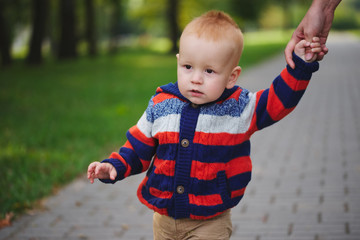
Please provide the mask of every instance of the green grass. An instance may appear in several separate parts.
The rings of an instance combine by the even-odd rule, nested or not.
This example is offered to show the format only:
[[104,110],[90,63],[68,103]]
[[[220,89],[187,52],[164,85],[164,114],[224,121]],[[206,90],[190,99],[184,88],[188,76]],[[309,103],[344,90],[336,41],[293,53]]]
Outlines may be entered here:
[[[0,177],[0,219],[8,212],[21,213],[32,206],[38,199],[50,195],[56,189],[62,186],[81,174],[85,173],[89,162],[105,159],[112,151],[116,151],[125,141],[125,134],[128,128],[135,124],[145,109],[150,96],[154,93],[157,86],[176,81],[176,59],[174,55],[164,55],[146,51],[124,50],[115,56],[102,56],[92,59],[82,58],[76,61],[59,62],[48,62],[38,67],[28,67],[18,63],[12,67],[0,70]],[[245,49],[241,62],[242,67],[247,67],[268,56],[283,50],[286,43],[280,43],[251,45]]]

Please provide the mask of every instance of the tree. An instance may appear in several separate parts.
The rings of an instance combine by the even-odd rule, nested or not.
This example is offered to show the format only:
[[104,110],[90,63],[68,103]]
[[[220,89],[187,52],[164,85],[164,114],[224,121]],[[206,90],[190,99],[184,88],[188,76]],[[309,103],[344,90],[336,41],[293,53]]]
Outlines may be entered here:
[[167,14],[169,31],[170,35],[170,39],[172,43],[172,47],[171,52],[176,53],[178,52],[178,48],[177,43],[180,33],[179,35],[179,28],[177,20],[178,14],[178,4],[179,0],[168,0],[168,5]]
[[[230,0],[230,11],[231,15],[236,16],[243,21],[243,25],[250,22],[256,22],[262,10],[267,6],[268,2],[267,0],[250,0],[252,1],[246,0]],[[245,26],[241,26],[239,27],[243,27]]]
[[58,56],[60,60],[61,59],[76,58],[77,54],[76,47],[77,43],[75,27],[76,26],[75,15],[75,0],[60,0],[60,25],[61,23],[60,30],[60,39]]
[[4,66],[10,65],[12,61],[10,51],[11,53],[11,48],[10,35],[6,19],[5,18],[5,10],[7,6],[6,5],[5,1],[1,0],[0,1],[0,46],[1,60],[1,64]]
[[112,10],[110,18],[110,33],[109,46],[109,50],[110,54],[115,54],[117,51],[119,38],[121,25],[121,10],[122,12],[121,5],[121,1],[119,0],[112,0],[111,2]]
[[30,64],[40,64],[42,61],[42,45],[45,34],[47,18],[48,6],[48,1],[46,0],[32,0],[33,15],[32,32],[29,49],[29,53],[27,57],[27,62]]
[[95,56],[97,52],[96,41],[96,34],[95,17],[94,4],[94,0],[84,0],[85,2],[86,25],[86,39],[88,46],[88,54],[91,56]]

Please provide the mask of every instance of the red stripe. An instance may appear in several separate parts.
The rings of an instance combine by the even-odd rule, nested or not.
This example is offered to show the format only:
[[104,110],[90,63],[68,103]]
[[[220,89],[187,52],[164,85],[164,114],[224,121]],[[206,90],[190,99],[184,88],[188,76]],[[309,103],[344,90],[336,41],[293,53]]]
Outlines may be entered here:
[[250,172],[252,169],[252,165],[251,160],[249,156],[244,156],[242,157],[236,158],[228,162],[226,166],[226,172],[227,178],[229,178],[246,172]]
[[142,172],[146,171],[149,167],[151,161],[147,160],[140,159],[143,167],[142,170]]
[[281,77],[288,86],[294,91],[304,90],[306,89],[309,82],[308,80],[299,80],[292,76],[287,70],[288,69],[284,69],[281,73],[280,75]]
[[154,161],[154,165],[156,168],[154,172],[154,173],[159,174],[165,175],[168,176],[174,176],[175,174],[175,161],[167,160],[163,160],[156,158]]
[[141,193],[143,188],[146,184],[148,180],[148,179],[147,175],[143,180],[139,186],[138,190],[137,191],[137,195],[141,203],[142,203],[148,207],[149,208],[159,213],[159,214],[166,215],[168,216],[168,212],[166,208],[158,208],[155,206],[147,202],[144,197],[143,197]]
[[244,156],[242,157],[236,158],[232,160],[227,163],[206,163],[194,160],[192,162],[190,177],[195,178],[199,180],[212,180],[216,178],[219,171],[226,170],[226,174],[227,178],[228,178],[244,173],[252,171],[252,165],[251,160],[249,156]]
[[217,102],[217,104],[221,104],[226,101],[230,99],[233,99],[238,100],[240,95],[242,91],[242,89],[240,88],[236,90],[231,96],[226,99],[222,101]]
[[173,193],[168,191],[162,191],[152,187],[150,187],[149,192],[150,190],[150,194],[158,198],[166,199],[170,199],[173,195]]
[[163,92],[162,88],[161,87],[157,87],[156,92],[156,93],[160,93]]
[[124,175],[124,177],[126,177],[130,175],[131,171],[131,166],[123,159],[119,153],[115,152],[113,152],[110,156],[109,158],[113,159],[117,159],[121,161],[124,165],[126,167],[126,171]]
[[155,105],[164,101],[168,99],[171,99],[176,98],[182,100],[180,101],[185,101],[172,94],[168,93],[161,92],[163,93],[160,94],[156,94],[158,95],[154,96],[152,100],[154,104]]
[[266,90],[261,90],[256,93],[256,99],[255,110],[251,121],[250,126],[248,130],[249,133],[248,133],[250,137],[255,131],[259,130],[258,129],[257,124],[257,118],[256,109],[257,109],[260,98],[264,92]]
[[189,194],[189,203],[194,205],[201,206],[213,206],[222,204],[223,202],[220,195],[219,194],[205,195],[199,195]]
[[129,129],[130,134],[138,140],[147,145],[153,147],[156,145],[156,142],[154,138],[149,138],[144,135],[139,129],[137,126],[134,126]]
[[191,219],[200,220],[204,220],[212,218],[222,214],[224,212],[220,212],[213,215],[209,216],[199,216],[191,214],[190,213],[190,217]]
[[190,177],[199,179],[200,180],[211,180],[216,178],[219,171],[225,170],[225,163],[205,163],[193,160],[192,163]]
[[241,188],[243,189],[232,191],[231,194],[231,198],[239,197],[240,196],[244,195],[245,191],[246,188]]
[[267,106],[267,111],[272,119],[275,121],[277,121],[281,119],[287,115],[291,110],[292,109],[286,109],[281,101],[276,94],[274,88],[272,84],[269,90]]
[[127,140],[123,146],[124,147],[132,150],[133,152],[134,150],[130,142],[128,141]]
[[222,145],[231,146],[240,144],[249,139],[249,137],[248,133],[230,134],[232,133],[213,133],[195,132],[193,142],[205,145],[209,145],[218,146]]
[[159,144],[165,144],[163,143],[170,144],[175,144],[179,142],[179,133],[177,132],[159,132],[153,137],[157,139],[158,139]]

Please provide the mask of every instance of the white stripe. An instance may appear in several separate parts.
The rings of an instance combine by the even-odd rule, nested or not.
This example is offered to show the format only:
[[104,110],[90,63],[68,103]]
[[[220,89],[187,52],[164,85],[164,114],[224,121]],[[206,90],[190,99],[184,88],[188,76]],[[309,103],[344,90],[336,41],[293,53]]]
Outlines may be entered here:
[[240,116],[241,117],[234,117],[227,115],[224,116],[206,115],[203,114],[199,115],[196,131],[200,132],[211,133],[223,133],[238,134],[247,132],[249,128],[253,116],[256,100],[256,95],[252,94],[249,94],[250,100],[246,107],[244,109]]
[[137,124],[138,129],[148,138],[151,138],[152,123],[147,120],[146,116],[146,112],[145,111],[139,120]]
[[179,132],[180,130],[180,119],[181,115],[179,114],[171,114],[166,116],[158,118],[154,122],[152,130],[152,134],[154,137],[157,133],[162,132]]
[[[248,131],[254,113],[256,101],[256,94],[249,93],[250,101],[244,109],[240,117],[222,116],[217,116],[204,114],[200,114],[198,120],[197,124],[196,131],[200,132],[211,133],[225,133],[235,134],[244,133]],[[160,132],[180,132],[180,122],[181,114],[172,114],[156,119],[153,124],[146,119],[146,111],[144,113],[138,122],[137,126],[142,133],[147,137],[150,138],[154,136]]]

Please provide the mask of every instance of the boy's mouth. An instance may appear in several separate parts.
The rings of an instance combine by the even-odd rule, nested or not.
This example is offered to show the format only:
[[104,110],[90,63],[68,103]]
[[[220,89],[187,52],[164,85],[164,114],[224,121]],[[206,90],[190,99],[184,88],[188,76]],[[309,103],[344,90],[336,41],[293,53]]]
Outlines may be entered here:
[[191,96],[198,97],[202,95],[204,94],[200,91],[194,89],[189,92],[193,95]]
[[192,93],[196,93],[201,94],[203,93],[197,90],[193,90],[195,89],[191,90]]

